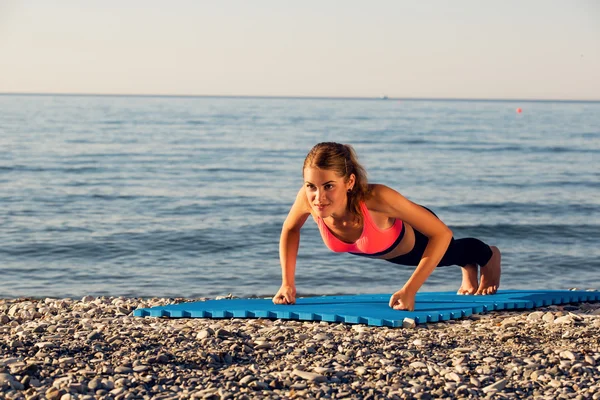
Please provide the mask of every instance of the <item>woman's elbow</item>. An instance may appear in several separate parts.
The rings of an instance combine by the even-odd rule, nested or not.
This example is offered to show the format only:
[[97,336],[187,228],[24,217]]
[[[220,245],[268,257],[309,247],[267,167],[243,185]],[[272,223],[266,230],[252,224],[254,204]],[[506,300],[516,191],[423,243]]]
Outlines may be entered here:
[[450,243],[453,237],[453,233],[451,229],[446,226],[444,229],[439,232],[436,236],[440,241],[444,241],[445,242]]
[[446,226],[445,229],[445,235],[450,238],[454,237],[453,236],[453,233],[451,229],[450,228]]
[[300,234],[301,227],[291,226],[284,224],[282,228],[281,234],[282,238],[283,236],[298,235]]
[[451,240],[453,238],[453,234],[452,230],[448,227],[446,225],[445,232],[445,236],[449,239],[447,240]]

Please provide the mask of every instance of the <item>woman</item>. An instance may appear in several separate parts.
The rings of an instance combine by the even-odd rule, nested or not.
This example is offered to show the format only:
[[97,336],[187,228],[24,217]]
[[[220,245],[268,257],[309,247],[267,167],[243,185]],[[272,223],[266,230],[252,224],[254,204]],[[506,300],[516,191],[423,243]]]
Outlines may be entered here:
[[[451,231],[433,212],[410,201],[394,190],[384,185],[367,183],[365,169],[359,164],[352,146],[329,142],[315,145],[308,154],[303,165],[304,183],[283,225],[280,241],[280,260],[282,268],[282,286],[272,300],[277,304],[295,304],[296,293],[294,277],[300,237],[300,229],[311,215],[317,224],[326,245],[334,252],[344,252],[374,258],[379,258],[395,264],[416,266],[415,271],[402,288],[391,296],[389,306],[398,310],[414,310],[416,293],[437,266],[461,265],[463,280],[457,294],[473,294],[484,295],[496,293],[499,286],[501,271],[501,255],[498,249],[474,238],[454,239]],[[478,282],[478,266],[482,276]]]

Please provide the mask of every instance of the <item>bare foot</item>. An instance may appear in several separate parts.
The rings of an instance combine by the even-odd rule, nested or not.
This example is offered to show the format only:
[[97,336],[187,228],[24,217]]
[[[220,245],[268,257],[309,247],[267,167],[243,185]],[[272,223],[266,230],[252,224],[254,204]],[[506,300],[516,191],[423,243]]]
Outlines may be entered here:
[[462,295],[471,295],[476,293],[478,288],[478,266],[475,264],[468,264],[462,268],[462,283],[460,287],[457,292],[457,294]]
[[492,245],[491,248],[493,253],[491,258],[486,265],[480,268],[481,276],[480,284],[476,293],[478,295],[487,295],[496,293],[500,284],[501,270],[501,254],[498,248]]

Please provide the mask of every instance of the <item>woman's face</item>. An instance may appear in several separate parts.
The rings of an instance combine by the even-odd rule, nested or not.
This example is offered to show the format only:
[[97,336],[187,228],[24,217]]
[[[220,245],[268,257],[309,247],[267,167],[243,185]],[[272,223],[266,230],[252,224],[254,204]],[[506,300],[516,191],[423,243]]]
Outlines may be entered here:
[[344,183],[344,178],[338,176],[333,170],[327,170],[311,167],[304,168],[305,192],[308,200],[313,210],[322,218],[328,217],[332,215],[344,215],[347,207],[347,195],[348,191],[354,184],[354,175],[351,175],[349,181]]

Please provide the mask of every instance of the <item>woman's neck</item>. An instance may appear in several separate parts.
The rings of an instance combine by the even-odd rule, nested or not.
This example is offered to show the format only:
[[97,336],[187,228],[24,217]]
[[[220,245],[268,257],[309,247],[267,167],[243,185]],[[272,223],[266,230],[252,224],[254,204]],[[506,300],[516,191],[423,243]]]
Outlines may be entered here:
[[347,208],[346,207],[343,214],[333,213],[330,216],[331,219],[334,226],[352,226],[356,224],[359,220],[356,215]]

